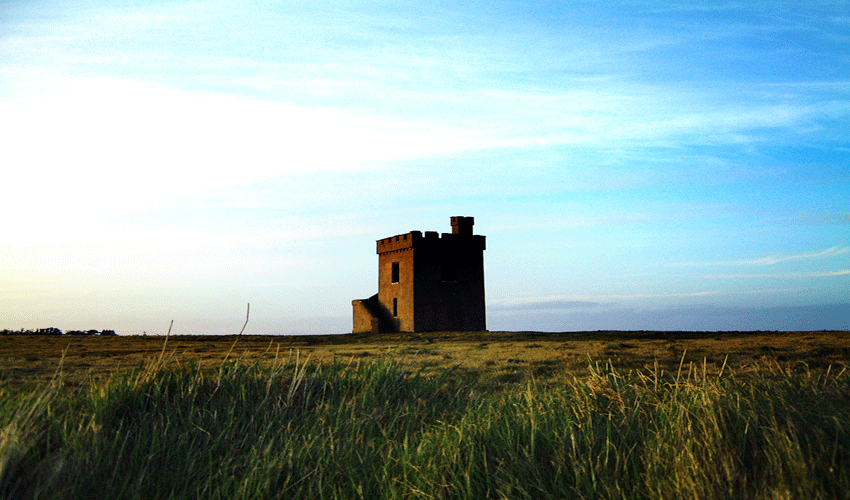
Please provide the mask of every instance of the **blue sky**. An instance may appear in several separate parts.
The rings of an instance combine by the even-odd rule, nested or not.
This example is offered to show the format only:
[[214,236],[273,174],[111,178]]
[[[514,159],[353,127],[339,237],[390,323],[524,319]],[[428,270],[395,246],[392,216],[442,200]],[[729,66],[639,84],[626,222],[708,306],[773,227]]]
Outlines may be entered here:
[[175,333],[237,333],[251,302],[249,333],[343,333],[351,329],[351,301],[377,292],[375,240],[416,229],[448,232],[450,215],[475,216],[475,232],[489,237],[485,258],[489,329],[563,331],[607,329],[719,330],[848,329],[850,314],[850,2],[804,2],[229,2],[191,2],[3,2],[0,6],[0,145],[5,190],[0,251],[0,328],[112,328],[121,333],[163,333],[173,318]]

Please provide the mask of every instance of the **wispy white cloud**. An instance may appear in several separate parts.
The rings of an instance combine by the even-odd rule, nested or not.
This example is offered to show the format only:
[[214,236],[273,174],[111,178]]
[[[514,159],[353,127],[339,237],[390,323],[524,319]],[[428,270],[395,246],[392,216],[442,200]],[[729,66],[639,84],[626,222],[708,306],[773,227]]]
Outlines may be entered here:
[[524,310],[543,309],[576,309],[622,307],[622,301],[639,301],[663,299],[685,299],[715,297],[723,296],[780,294],[798,292],[798,289],[781,288],[783,289],[731,290],[707,290],[692,292],[670,293],[643,293],[565,296],[530,297],[491,301],[499,309],[520,309]]
[[783,279],[798,279],[821,278],[833,277],[850,275],[850,270],[839,270],[837,271],[818,272],[802,273],[803,272],[791,273],[763,274],[720,274],[703,276],[703,278],[719,279],[754,278]]
[[531,299],[518,302],[495,302],[491,308],[497,310],[523,310],[546,309],[562,310],[567,309],[581,309],[602,307],[602,303],[588,301],[576,300],[564,300],[558,299],[546,300],[544,299],[540,300]]
[[[423,22],[385,7],[373,15],[338,5],[313,10],[291,5],[267,13],[274,22],[259,24],[255,36],[274,43],[259,53],[213,50],[219,44],[205,27],[244,12],[221,12],[201,2],[111,11],[4,39],[4,50],[19,64],[4,71],[7,101],[0,104],[8,145],[6,159],[20,172],[78,157],[77,173],[64,179],[83,192],[103,192],[101,188],[87,189],[120,159],[127,169],[144,169],[148,174],[136,182],[139,190],[153,193],[177,185],[179,190],[268,178],[290,172],[370,168],[382,162],[424,159],[452,153],[493,149],[558,147],[616,151],[619,156],[635,153],[635,148],[658,147],[673,151],[684,146],[751,143],[763,140],[763,128],[795,130],[809,127],[820,111],[810,103],[753,99],[746,89],[721,90],[641,83],[609,70],[618,55],[601,53],[602,60],[588,72],[570,72],[583,50],[553,64],[527,50],[530,44],[554,56],[563,46],[537,27],[524,23],[501,34],[484,29],[484,24],[449,11],[435,12]],[[533,75],[560,67],[556,86]],[[248,35],[235,22],[228,35],[239,40]],[[205,176],[189,175],[188,165],[205,165]],[[175,90],[194,83],[207,88],[204,92]],[[35,144],[49,136],[57,145],[42,149]],[[255,98],[234,97],[231,92],[255,92]],[[636,33],[636,45],[653,44]]]
[[781,222],[802,222],[822,224],[850,225],[850,212],[835,212],[833,213],[809,214],[796,216],[781,220]]
[[124,200],[185,194],[232,184],[242,184],[292,174],[365,170],[387,161],[426,157],[478,147],[490,142],[475,131],[446,124],[434,124],[335,109],[311,108],[223,95],[165,90],[150,85],[99,79],[63,78],[61,86],[48,93],[0,97],[0,138],[8,171],[6,181],[18,186],[11,196],[21,203],[38,196],[44,207],[73,196],[77,208]]
[[850,248],[841,246],[833,246],[821,251],[809,252],[795,254],[775,255],[771,255],[750,259],[720,261],[692,262],[669,264],[675,267],[703,267],[726,266],[769,266],[784,262],[800,260],[814,260],[832,258],[850,253]]
[[834,246],[822,251],[788,255],[772,255],[759,258],[732,262],[732,264],[747,265],[773,265],[778,263],[796,260],[807,260],[827,258],[846,254],[850,253],[850,248],[838,246]]

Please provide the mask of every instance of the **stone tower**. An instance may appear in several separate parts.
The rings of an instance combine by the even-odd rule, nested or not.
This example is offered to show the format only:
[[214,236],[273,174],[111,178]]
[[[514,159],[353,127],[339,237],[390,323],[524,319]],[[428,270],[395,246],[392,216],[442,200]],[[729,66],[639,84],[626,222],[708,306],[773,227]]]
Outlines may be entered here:
[[452,233],[444,233],[415,231],[382,239],[377,241],[379,289],[377,294],[367,299],[353,301],[353,332],[413,332],[454,330],[475,331],[486,330],[486,322],[483,253],[486,247],[485,236],[473,235],[474,217],[455,216],[451,218]]

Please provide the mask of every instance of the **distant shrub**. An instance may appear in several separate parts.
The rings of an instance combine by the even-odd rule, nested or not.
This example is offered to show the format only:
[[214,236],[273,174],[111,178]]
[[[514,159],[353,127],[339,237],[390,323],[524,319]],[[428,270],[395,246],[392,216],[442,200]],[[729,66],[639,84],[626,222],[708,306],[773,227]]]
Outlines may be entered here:
[[[0,335],[63,335],[62,329],[52,327],[33,330],[23,329],[16,331],[5,329],[0,331]],[[112,336],[116,336],[115,330],[104,330],[100,331],[92,329],[87,331],[79,330],[71,330],[63,334],[67,335]]]

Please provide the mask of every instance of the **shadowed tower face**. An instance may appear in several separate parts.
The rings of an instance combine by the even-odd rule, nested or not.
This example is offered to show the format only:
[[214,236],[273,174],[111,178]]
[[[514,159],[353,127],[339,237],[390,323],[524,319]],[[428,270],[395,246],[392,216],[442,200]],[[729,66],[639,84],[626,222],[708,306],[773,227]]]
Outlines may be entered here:
[[353,301],[354,333],[375,332],[413,332],[453,330],[476,331],[486,330],[486,322],[483,253],[486,247],[485,236],[473,235],[474,217],[455,216],[451,218],[452,233],[444,233],[415,231],[382,239],[377,241],[379,289],[377,294],[367,299]]

